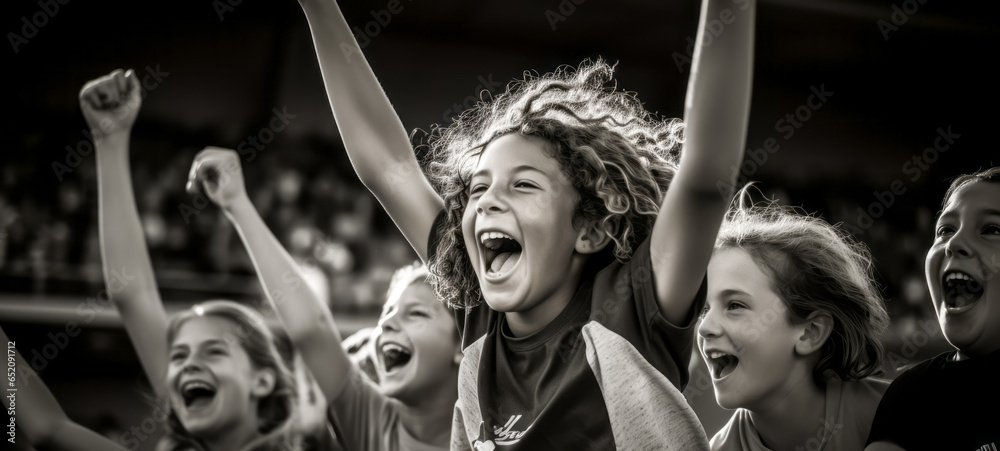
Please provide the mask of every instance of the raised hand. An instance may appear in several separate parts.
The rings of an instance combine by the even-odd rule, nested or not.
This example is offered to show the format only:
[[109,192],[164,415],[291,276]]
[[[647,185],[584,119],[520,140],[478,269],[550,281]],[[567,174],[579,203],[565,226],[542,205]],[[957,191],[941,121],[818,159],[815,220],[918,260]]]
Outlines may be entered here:
[[198,192],[202,193],[221,209],[229,209],[237,201],[247,198],[244,179],[237,151],[214,147],[207,147],[196,155],[190,171],[187,186],[188,191],[193,193]]
[[128,134],[135,120],[141,105],[141,90],[139,82],[133,70],[125,71],[118,69],[105,76],[87,82],[81,90],[79,95],[81,108],[90,129],[95,132],[95,137],[116,134]]

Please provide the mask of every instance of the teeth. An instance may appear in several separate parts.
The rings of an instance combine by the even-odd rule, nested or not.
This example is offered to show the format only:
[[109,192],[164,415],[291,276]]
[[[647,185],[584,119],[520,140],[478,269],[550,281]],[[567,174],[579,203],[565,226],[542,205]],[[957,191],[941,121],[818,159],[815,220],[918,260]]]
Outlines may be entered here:
[[713,359],[717,359],[722,357],[726,355],[728,355],[724,353],[719,351],[713,351],[708,354],[709,357]]
[[383,353],[391,352],[393,351],[402,352],[406,352],[405,348],[397,344],[393,343],[388,343],[384,345],[383,345],[382,349]]
[[975,280],[966,274],[961,272],[952,272],[945,276],[945,280],[948,281],[958,279],[969,281]]
[[511,236],[501,232],[483,232],[480,237],[482,243],[489,239],[494,239],[503,238],[513,240]]
[[199,388],[209,390],[213,390],[212,387],[205,383],[200,381],[193,381],[185,384],[182,388],[185,392],[193,389],[197,389]]

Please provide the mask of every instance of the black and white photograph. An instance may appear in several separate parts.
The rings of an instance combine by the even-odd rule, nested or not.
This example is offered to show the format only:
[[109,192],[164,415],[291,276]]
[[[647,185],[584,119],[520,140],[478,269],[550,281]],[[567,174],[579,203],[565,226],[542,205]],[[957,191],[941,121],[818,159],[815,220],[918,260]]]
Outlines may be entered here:
[[151,1],[11,0],[4,3],[4,150],[0,151],[0,339],[7,355],[2,391],[3,449],[89,451],[368,451],[679,450],[746,451],[996,451],[1000,445],[1000,163],[996,57],[1000,42],[1000,3],[932,0],[638,0],[436,1],[406,0],[245,0]]

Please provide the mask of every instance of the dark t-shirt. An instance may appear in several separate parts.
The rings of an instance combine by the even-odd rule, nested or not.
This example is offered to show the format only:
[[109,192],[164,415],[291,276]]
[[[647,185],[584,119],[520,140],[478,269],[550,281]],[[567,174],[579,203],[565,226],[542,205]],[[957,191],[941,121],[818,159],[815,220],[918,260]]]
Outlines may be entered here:
[[[653,286],[648,239],[637,248],[629,264],[613,263],[590,277],[585,277],[570,303],[549,325],[527,337],[513,337],[506,326],[504,315],[489,308],[485,303],[467,310],[456,310],[456,319],[462,333],[464,356],[459,375],[459,395],[452,432],[452,449],[511,450],[708,449],[708,440],[697,418],[681,393],[687,381],[696,314],[681,326],[670,324],[660,313]],[[436,232],[444,216],[438,215],[428,247],[433,256],[437,246]],[[700,311],[705,295],[705,280],[690,309]]]
[[868,442],[885,441],[892,442],[908,450],[959,450],[966,451],[991,450],[1000,448],[1000,350],[986,356],[953,362],[954,352],[944,353],[917,365],[897,377],[887,390],[876,412]]

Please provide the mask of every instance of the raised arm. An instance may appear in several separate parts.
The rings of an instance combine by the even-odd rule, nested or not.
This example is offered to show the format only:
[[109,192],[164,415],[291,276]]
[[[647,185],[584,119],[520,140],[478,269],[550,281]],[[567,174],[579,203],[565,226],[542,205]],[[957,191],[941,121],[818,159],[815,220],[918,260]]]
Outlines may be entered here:
[[300,0],[310,27],[329,100],[349,157],[360,179],[376,197],[424,262],[428,259],[427,241],[436,215],[443,207],[443,202],[422,173],[405,130],[364,56],[336,2],[332,0]]
[[[88,451],[123,450],[124,448],[102,436],[70,420],[47,387],[30,366],[15,349],[13,366],[18,369],[18,376],[12,384],[17,391],[13,392],[4,389],[5,397],[12,393],[16,395],[16,424],[25,435],[30,446],[39,450]],[[8,348],[16,346],[0,327],[0,341]],[[8,365],[11,357],[8,352]]]
[[[714,246],[714,241],[731,198],[736,175],[731,168],[739,167],[745,144],[751,94],[755,12],[756,0],[703,0],[697,37],[685,105],[685,139],[678,172],[668,190],[651,236],[651,256],[661,314],[671,323],[680,324],[690,317],[693,299],[700,287]],[[721,34],[714,33],[710,45],[704,46],[708,20],[725,24]]]
[[119,311],[125,327],[153,389],[158,398],[166,396],[165,382],[167,361],[166,335],[167,319],[157,288],[132,190],[129,161],[129,141],[131,129],[141,104],[140,89],[138,79],[131,70],[127,73],[117,70],[110,74],[87,83],[80,92],[81,108],[95,140],[98,179],[100,240],[107,292]]
[[332,401],[339,395],[346,382],[351,362],[341,345],[341,341],[332,316],[327,307],[306,284],[299,272],[298,266],[268,228],[251,203],[246,193],[242,171],[237,153],[229,149],[207,148],[196,156],[189,175],[188,190],[201,190],[210,200],[221,208],[236,228],[254,264],[258,277],[294,344],[309,368],[327,400]]

